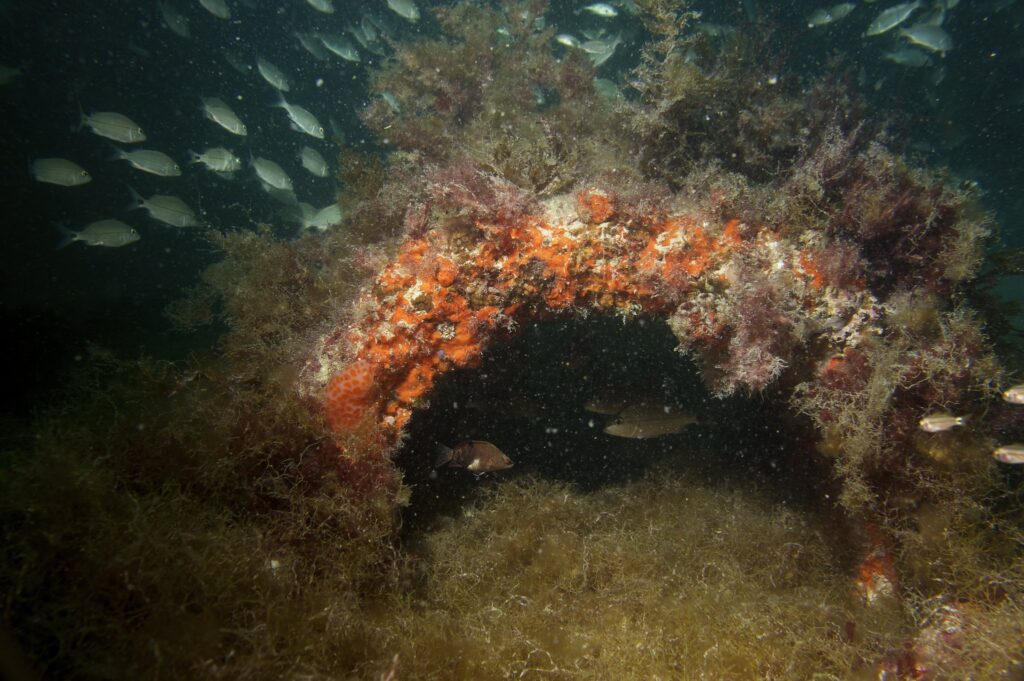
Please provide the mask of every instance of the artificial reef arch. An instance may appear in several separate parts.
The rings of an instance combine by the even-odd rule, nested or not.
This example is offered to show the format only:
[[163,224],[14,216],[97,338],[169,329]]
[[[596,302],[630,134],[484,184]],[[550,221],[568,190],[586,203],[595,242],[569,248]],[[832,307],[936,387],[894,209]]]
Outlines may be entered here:
[[[303,391],[322,405],[346,466],[392,468],[389,456],[401,442],[413,411],[426,405],[439,375],[478,364],[485,348],[536,321],[552,317],[586,319],[594,314],[666,320],[682,352],[694,358],[706,388],[718,397],[773,388],[784,411],[810,416],[819,437],[818,450],[828,457],[842,486],[840,502],[849,512],[873,514],[882,497],[902,488],[921,488],[922,468],[948,458],[957,441],[919,441],[917,422],[928,410],[988,396],[997,367],[975,317],[951,302],[978,244],[979,225],[966,209],[946,211],[920,228],[929,236],[906,243],[916,250],[898,255],[897,261],[915,263],[914,269],[893,271],[900,283],[877,287],[879,265],[832,229],[777,223],[768,225],[722,216],[722,211],[680,195],[660,204],[618,198],[612,191],[592,187],[543,201],[468,214],[412,205],[407,230],[370,285],[365,286],[350,308],[347,320],[319,338],[304,369]],[[971,442],[970,465],[985,463],[975,453],[983,443]]]
[[347,471],[346,478],[397,484],[392,455],[404,439],[414,410],[427,407],[440,375],[478,365],[486,348],[541,320],[557,317],[586,321],[596,315],[666,321],[681,351],[693,358],[707,391],[720,397],[773,390],[773,404],[810,418],[816,432],[817,448],[841,489],[836,500],[862,538],[855,582],[868,603],[898,593],[891,549],[897,523],[915,523],[915,510],[936,502],[960,472],[987,465],[989,456],[982,433],[969,433],[962,439],[921,437],[917,421],[937,405],[986,404],[999,369],[973,313],[953,306],[953,294],[971,272],[983,227],[963,206],[923,218],[905,215],[893,229],[927,235],[905,240],[889,279],[881,277],[879,257],[866,252],[835,226],[763,224],[731,217],[678,196],[661,208],[618,200],[613,192],[592,187],[524,209],[408,221],[406,235],[353,304],[347,322],[320,337],[303,372],[306,395],[321,402]]
[[[477,363],[486,346],[527,323],[554,315],[586,316],[599,312],[629,319],[642,315],[667,320],[682,349],[695,355],[709,389],[724,396],[742,389],[758,391],[773,383],[791,363],[796,347],[828,325],[821,321],[839,314],[852,317],[841,326],[864,324],[872,315],[852,313],[874,302],[857,280],[836,287],[815,264],[826,244],[790,241],[773,230],[739,221],[683,213],[665,216],[621,214],[612,194],[589,188],[571,196],[549,200],[538,215],[512,215],[493,222],[455,222],[456,227],[407,236],[398,251],[356,303],[354,324],[322,337],[317,355],[309,367],[326,386],[324,404],[329,427],[344,436],[373,419],[386,445],[396,444],[415,407],[428,397],[438,374]],[[813,372],[814,362],[803,361],[798,368]],[[827,360],[833,349],[824,348],[821,355]]]

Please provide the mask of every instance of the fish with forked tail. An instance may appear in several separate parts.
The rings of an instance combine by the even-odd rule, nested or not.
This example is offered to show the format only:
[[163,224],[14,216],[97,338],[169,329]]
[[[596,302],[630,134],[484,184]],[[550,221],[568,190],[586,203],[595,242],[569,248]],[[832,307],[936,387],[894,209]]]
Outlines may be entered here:
[[480,440],[466,440],[452,447],[438,444],[436,448],[438,456],[435,462],[435,468],[448,467],[464,468],[476,474],[504,470],[513,466],[511,459],[492,443]]
[[936,433],[948,431],[952,428],[965,425],[968,417],[962,416],[957,416],[946,413],[937,413],[924,416],[919,422],[919,427],[924,431],[930,433]]

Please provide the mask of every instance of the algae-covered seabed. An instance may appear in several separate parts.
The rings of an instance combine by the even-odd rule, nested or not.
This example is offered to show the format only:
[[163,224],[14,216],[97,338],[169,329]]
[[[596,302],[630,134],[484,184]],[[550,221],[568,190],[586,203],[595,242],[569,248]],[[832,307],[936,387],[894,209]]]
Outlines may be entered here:
[[[1015,338],[990,302],[998,271],[981,257],[994,223],[971,186],[907,160],[859,95],[840,59],[818,77],[779,79],[770,36],[694,29],[697,18],[680,3],[647,1],[634,21],[647,38],[617,95],[594,85],[595,68],[582,52],[563,52],[538,18],[544,3],[460,4],[433,12],[436,34],[395,43],[393,55],[370,69],[372,96],[361,115],[383,148],[341,153],[343,225],[320,234],[285,239],[272,229],[208,234],[223,256],[168,313],[179,329],[220,328],[217,346],[174,361],[124,358],[92,346],[55,402],[7,429],[0,490],[5,656],[28,678],[422,679],[673,679],[1020,678],[1024,661],[1024,568],[1020,471],[991,461],[993,444],[1024,436],[1020,413],[998,397],[1015,370],[997,341]],[[650,441],[612,440],[583,406],[594,397],[652,394],[698,413],[700,422],[678,435]],[[461,470],[431,474],[434,443],[491,438],[517,461],[513,470],[478,480]],[[372,391],[346,398],[362,419],[330,430],[324,415],[323,384],[354,366],[376,378]],[[916,429],[918,418],[940,408],[970,415],[970,428],[932,436]],[[1018,268],[1019,255],[1003,254],[1005,269]]]

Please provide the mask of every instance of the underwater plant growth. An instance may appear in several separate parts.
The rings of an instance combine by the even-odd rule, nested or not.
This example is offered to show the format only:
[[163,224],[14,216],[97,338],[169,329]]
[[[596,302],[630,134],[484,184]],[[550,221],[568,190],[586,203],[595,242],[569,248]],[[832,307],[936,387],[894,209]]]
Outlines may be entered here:
[[[546,2],[507,0],[494,7],[462,2],[430,11],[438,31],[391,43],[389,56],[368,68],[371,96],[359,115],[382,149],[342,152],[341,227],[287,241],[267,230],[208,235],[223,256],[168,313],[180,330],[214,329],[216,348],[177,362],[117,359],[96,348],[70,382],[68,400],[15,430],[0,480],[5,612],[29,663],[54,677],[375,678],[1010,678],[1024,669],[1024,515],[1020,472],[991,460],[993,446],[1024,436],[1024,411],[999,397],[1015,372],[995,353],[983,313],[966,302],[995,226],[977,191],[899,154],[838,59],[817,77],[791,75],[768,34],[710,35],[688,3],[638,0],[636,64],[611,89],[591,59],[556,42]],[[695,408],[697,427],[653,443],[619,443],[589,424],[584,403],[609,386]],[[516,465],[493,479],[433,469],[433,441],[498,438]],[[524,353],[506,370],[489,363],[529,332],[552,338],[544,357]],[[947,412],[965,417],[968,428],[925,433],[921,418]],[[593,328],[592,337],[560,355],[557,326]],[[756,413],[763,451],[736,431],[744,412]],[[505,383],[496,401],[461,386],[496,377]],[[633,365],[615,370],[608,347],[634,348]],[[609,457],[629,474],[600,478]],[[518,411],[525,395],[548,407]]]

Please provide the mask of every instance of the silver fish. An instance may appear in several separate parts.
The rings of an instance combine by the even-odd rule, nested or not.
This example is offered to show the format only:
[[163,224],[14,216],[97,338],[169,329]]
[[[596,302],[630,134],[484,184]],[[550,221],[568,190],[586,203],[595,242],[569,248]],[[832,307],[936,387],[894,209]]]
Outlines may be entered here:
[[514,462],[497,447],[491,443],[479,440],[468,440],[451,447],[438,444],[437,449],[438,456],[435,462],[435,468],[445,467],[453,467],[464,468],[476,474],[504,470],[512,467]]
[[1024,444],[1014,443],[1013,444],[1001,446],[995,449],[993,453],[993,457],[1000,462],[1010,464],[1017,465],[1024,464]]
[[91,175],[79,165],[69,160],[61,158],[41,158],[33,161],[31,165],[31,172],[37,181],[68,187],[84,185],[92,180]]
[[243,76],[247,77],[252,73],[252,68],[243,55],[239,51],[228,48],[223,48],[222,53],[226,62],[235,70]]
[[298,155],[302,165],[309,172],[318,177],[324,178],[328,176],[329,172],[329,168],[327,162],[318,151],[307,146],[303,146]]
[[597,39],[591,39],[579,45],[580,49],[589,54],[599,54],[608,51],[611,41],[599,38]]
[[322,42],[314,34],[299,32],[294,32],[293,34],[305,50],[314,57],[319,60],[329,60],[330,54],[325,48]]
[[322,232],[332,226],[341,222],[342,218],[342,214],[340,206],[335,202],[318,210],[307,204],[301,204],[302,213],[301,218],[302,227],[304,230],[315,229]]
[[190,32],[187,18],[180,14],[175,7],[165,2],[159,2],[158,6],[165,24],[175,34],[183,38],[190,38]]
[[933,60],[928,54],[919,49],[911,47],[904,47],[899,49],[889,51],[883,54],[882,58],[888,61],[904,66],[916,68],[922,67],[931,64]]
[[902,3],[889,8],[880,13],[869,26],[865,33],[866,36],[873,36],[882,34],[892,29],[901,24],[909,18],[911,14],[922,6],[920,0],[914,0],[914,2]]
[[1019,405],[1024,405],[1024,384],[1019,384],[1010,387],[1002,393],[1002,397],[1006,402]]
[[154,219],[169,225],[177,227],[191,227],[199,224],[193,211],[185,202],[175,196],[155,194],[147,199],[138,194],[133,188],[129,187],[134,202],[130,209],[136,209],[141,208],[147,210]]
[[814,28],[826,25],[832,23],[834,19],[829,10],[824,8],[820,8],[813,11],[806,19],[806,24],[808,28]]
[[290,90],[289,80],[279,68],[270,62],[261,57],[257,58],[257,69],[264,79],[272,86],[278,90],[285,92]]
[[292,191],[293,188],[292,181],[280,166],[272,161],[261,157],[257,157],[252,160],[252,165],[258,177],[269,186],[275,189],[283,191]]
[[391,92],[383,91],[381,96],[392,112],[397,115],[401,113],[401,108],[395,96]]
[[938,413],[925,416],[919,422],[919,426],[924,432],[934,433],[943,432],[955,427],[963,426],[966,422],[966,417],[956,416],[946,413]]
[[420,16],[420,12],[417,6],[413,0],[387,0],[387,4],[389,8],[400,16],[410,21],[415,22],[419,20]]
[[174,160],[162,152],[154,150],[138,150],[126,151],[115,147],[115,160],[126,160],[133,167],[144,172],[166,177],[181,176],[181,168]]
[[334,116],[330,116],[329,119],[332,135],[332,140],[337,144],[341,146],[345,146],[346,133],[346,129]]
[[559,34],[555,36],[555,41],[566,47],[577,49],[580,47],[581,43],[576,37],[570,34]]
[[202,98],[202,109],[206,117],[219,125],[229,132],[238,135],[243,136],[247,135],[247,128],[229,106],[219,98],[213,97],[208,98]]
[[396,32],[395,27],[383,17],[368,12],[363,18],[366,23],[372,24],[375,29],[381,34],[387,38],[394,39]]
[[595,67],[599,67],[605,63],[614,53],[617,46],[621,41],[617,39],[612,42],[607,50],[603,52],[589,55],[590,58]]
[[371,22],[365,14],[361,19],[360,23],[360,27],[363,34],[368,43],[373,43],[378,42],[379,38],[378,32],[372,21]]
[[292,122],[294,128],[318,139],[324,139],[324,130],[322,126],[313,114],[301,106],[292,104],[286,101],[282,94],[275,106],[284,109]]
[[363,15],[361,22],[358,26],[349,26],[348,30],[364,49],[380,56],[386,55],[386,48],[384,44],[381,40],[381,33],[368,15]]
[[697,419],[693,414],[677,411],[664,405],[654,404],[640,404],[629,406],[622,410],[614,421],[603,429],[605,433],[613,436],[634,439],[646,439],[679,433],[687,426],[697,423]]
[[80,125],[88,127],[97,135],[116,141],[124,143],[135,143],[147,140],[142,128],[128,117],[114,112],[96,112],[88,115],[82,112]]
[[580,49],[594,57],[594,55],[600,55],[613,53],[617,47],[622,41],[621,35],[618,34],[610,38],[605,38],[591,39],[581,44]]
[[206,150],[201,154],[189,151],[190,162],[195,163],[201,163],[207,167],[210,171],[231,173],[240,170],[242,165],[241,160],[237,157],[228,149],[221,147],[214,147]]
[[922,24],[915,24],[909,28],[900,30],[899,34],[913,44],[920,46],[937,53],[944,54],[953,49],[953,42],[950,36],[941,26]]
[[605,3],[595,3],[576,10],[575,14],[579,14],[584,11],[603,18],[612,18],[618,16],[618,10],[612,5]]
[[135,229],[117,219],[107,219],[94,222],[87,225],[80,231],[74,231],[62,226],[57,226],[63,235],[62,240],[56,245],[59,250],[75,242],[81,242],[88,246],[113,247],[121,247],[138,241],[141,237]]
[[322,34],[318,36],[321,42],[329,51],[346,60],[352,62],[360,62],[360,57],[358,51],[349,40],[341,36],[326,34]]
[[293,190],[289,189],[282,189],[276,188],[261,179],[260,182],[261,188],[273,199],[288,208],[289,212],[294,212],[299,204],[298,200]]
[[855,8],[855,3],[845,2],[834,5],[829,9],[829,13],[834,21],[838,21],[849,15]]
[[308,4],[316,10],[326,14],[333,14],[335,10],[331,0],[307,0]]
[[364,49],[367,49],[370,41],[361,25],[350,25],[346,27],[346,29]]
[[225,20],[231,19],[231,12],[225,0],[199,0],[199,4],[210,13],[216,17]]
[[918,18],[916,24],[925,25],[942,26],[946,17],[946,9],[940,5],[934,7],[926,13]]

